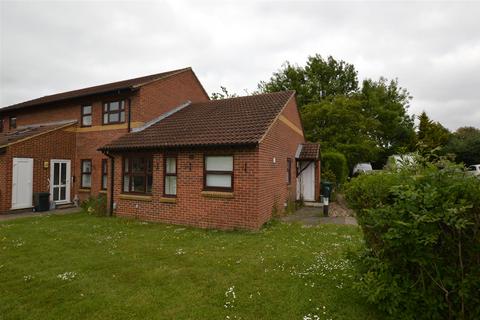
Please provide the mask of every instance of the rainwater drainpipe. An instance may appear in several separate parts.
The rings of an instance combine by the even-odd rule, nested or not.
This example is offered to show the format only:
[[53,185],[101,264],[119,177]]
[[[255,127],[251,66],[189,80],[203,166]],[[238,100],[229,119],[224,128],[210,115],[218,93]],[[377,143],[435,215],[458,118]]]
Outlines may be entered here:
[[110,195],[109,212],[109,216],[112,216],[114,208],[114,176],[115,178],[114,171],[115,173],[114,166],[114,157],[106,151],[103,151],[102,149],[102,153],[106,155],[111,161],[111,168],[110,191]]
[[128,102],[128,132],[131,132],[131,100],[129,97]]

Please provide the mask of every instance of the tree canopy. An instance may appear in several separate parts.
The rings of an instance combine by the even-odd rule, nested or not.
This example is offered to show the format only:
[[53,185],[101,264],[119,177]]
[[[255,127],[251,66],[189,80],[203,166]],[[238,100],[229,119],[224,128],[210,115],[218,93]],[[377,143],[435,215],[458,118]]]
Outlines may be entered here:
[[338,61],[331,56],[325,59],[317,53],[316,55],[308,57],[305,67],[292,64],[288,61],[284,63],[280,70],[276,71],[268,81],[261,81],[258,85],[259,92],[272,92],[288,90],[295,90],[297,94],[297,102],[300,108],[307,104],[320,102],[324,99],[340,95],[348,95],[358,91],[358,85],[357,72],[354,66],[342,60]]
[[448,153],[452,153],[456,155],[455,160],[458,162],[462,162],[467,165],[480,164],[480,130],[476,128],[472,127],[462,127],[452,134],[444,150]]
[[418,141],[422,149],[427,150],[432,150],[446,145],[450,137],[450,131],[438,122],[432,121],[427,115],[424,110],[418,117],[419,121],[419,125],[417,135]]

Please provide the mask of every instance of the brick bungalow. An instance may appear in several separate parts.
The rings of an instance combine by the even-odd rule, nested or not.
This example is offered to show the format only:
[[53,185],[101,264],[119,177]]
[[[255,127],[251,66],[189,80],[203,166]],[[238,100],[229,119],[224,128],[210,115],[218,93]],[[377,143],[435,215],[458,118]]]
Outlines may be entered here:
[[305,142],[302,124],[298,113],[294,91],[211,101],[191,68],[177,70],[51,95],[5,107],[0,109],[0,214],[32,209],[33,195],[38,192],[50,192],[50,203],[59,206],[69,206],[90,196],[106,195],[110,212],[120,216],[128,216],[148,220],[210,228],[231,228],[257,229],[277,212],[282,212],[289,201],[297,199],[316,201],[319,197],[320,166],[318,145]]
[[267,94],[186,104],[165,114],[100,148],[112,160],[114,171],[112,183],[113,188],[108,201],[116,215],[133,217],[147,220],[209,228],[233,229],[258,229],[276,213],[282,212],[289,201],[301,198],[311,201],[318,200],[320,174],[319,145],[305,142],[303,129],[296,103],[294,91]]
[[185,103],[205,101],[210,99],[190,67],[161,73],[47,96],[5,107],[0,109],[0,214],[15,212],[17,210],[31,210],[33,194],[37,192],[49,192],[51,199],[57,206],[70,205],[77,199],[81,201],[89,197],[107,193],[110,167],[107,156],[96,150],[100,147],[157,117]]

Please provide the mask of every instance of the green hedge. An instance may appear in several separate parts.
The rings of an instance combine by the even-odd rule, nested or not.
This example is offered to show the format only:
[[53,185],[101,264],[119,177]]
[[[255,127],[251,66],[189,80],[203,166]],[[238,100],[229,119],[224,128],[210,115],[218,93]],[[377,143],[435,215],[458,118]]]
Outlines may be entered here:
[[[337,152],[324,152],[322,155],[322,160],[321,164],[322,172],[329,173],[333,173],[336,180],[330,182],[334,182],[338,184],[341,184],[345,182],[348,176],[349,168],[348,170],[347,160],[345,156],[341,153]],[[330,180],[330,175],[329,178]]]
[[359,277],[357,285],[359,292],[385,312],[393,319],[480,319],[480,179],[468,175],[459,167],[443,160],[436,163],[427,163],[420,161],[421,164],[404,168],[397,172],[392,171],[360,176],[354,179],[346,186],[345,193],[350,206],[356,211],[358,221],[363,230],[367,249],[359,260]]

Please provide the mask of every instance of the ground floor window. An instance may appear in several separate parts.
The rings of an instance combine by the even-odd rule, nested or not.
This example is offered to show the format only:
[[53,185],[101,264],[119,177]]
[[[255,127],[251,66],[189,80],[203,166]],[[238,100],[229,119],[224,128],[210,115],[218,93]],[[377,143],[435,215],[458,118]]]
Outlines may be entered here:
[[152,184],[153,180],[152,175],[152,156],[131,156],[123,158],[123,192],[128,193],[137,193],[148,194],[152,192]]
[[165,157],[164,166],[164,173],[165,171],[164,178],[164,195],[169,196],[176,196],[177,192],[177,160],[175,156],[167,156]]
[[89,159],[83,159],[85,160],[81,160],[81,188],[91,188],[91,181],[92,165],[92,161]]
[[101,188],[102,190],[106,190],[107,188],[107,178],[108,160],[106,159],[102,159],[102,165],[101,167],[102,171],[101,184]]
[[206,155],[204,161],[204,190],[223,191],[233,191],[233,156],[229,155],[228,156],[222,155],[211,155],[213,156]]

